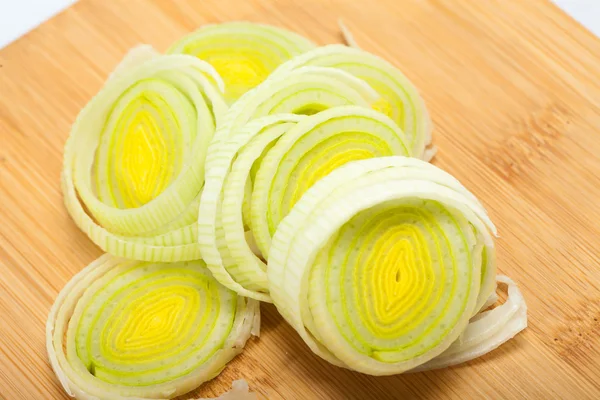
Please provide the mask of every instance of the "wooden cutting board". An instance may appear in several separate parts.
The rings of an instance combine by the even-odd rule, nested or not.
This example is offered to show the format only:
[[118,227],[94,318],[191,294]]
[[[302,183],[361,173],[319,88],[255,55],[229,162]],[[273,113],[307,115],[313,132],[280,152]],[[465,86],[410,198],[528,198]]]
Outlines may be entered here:
[[313,356],[271,305],[264,305],[262,334],[214,380],[198,389],[195,394],[216,395],[229,388],[233,379],[246,378],[252,388],[272,399],[406,399],[419,398],[600,399],[600,157],[600,41],[546,0],[410,0],[231,0],[129,1],[83,0],[0,52],[0,399],[66,399],[46,360],[44,324],[54,297],[73,274],[101,254],[69,218],[63,206],[59,184],[63,145],[75,116],[130,47],[144,41],[163,51],[177,38],[204,23],[233,20],[259,21],[291,28],[322,44],[341,41],[336,20],[342,16],[361,46],[394,62],[416,83],[426,100],[435,124],[434,140],[440,151],[434,163],[455,175],[485,203],[499,229],[499,270],[519,283],[529,306],[529,328],[495,352],[465,365],[439,371],[388,377],[371,377],[337,368]]

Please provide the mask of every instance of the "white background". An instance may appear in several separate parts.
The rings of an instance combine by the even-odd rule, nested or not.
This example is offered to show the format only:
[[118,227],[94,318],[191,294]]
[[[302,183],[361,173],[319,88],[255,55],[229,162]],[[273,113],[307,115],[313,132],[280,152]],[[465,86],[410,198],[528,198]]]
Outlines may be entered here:
[[[5,46],[52,16],[56,14],[75,2],[77,0],[0,0],[0,48]],[[600,36],[600,0],[555,0],[553,1],[582,24],[597,35]],[[485,0],[469,0],[472,1],[487,1]]]
[[34,28],[43,22],[77,1],[75,0],[0,0],[0,48],[3,47]]

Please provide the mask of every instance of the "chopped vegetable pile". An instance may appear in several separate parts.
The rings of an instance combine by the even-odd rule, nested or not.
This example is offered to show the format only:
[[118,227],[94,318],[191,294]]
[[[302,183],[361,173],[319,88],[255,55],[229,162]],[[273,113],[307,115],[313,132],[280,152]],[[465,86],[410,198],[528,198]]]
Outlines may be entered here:
[[[429,163],[436,150],[431,143],[431,122],[423,100],[411,82],[392,64],[357,47],[348,29],[341,27],[349,45],[317,46],[293,31],[243,21],[206,26],[176,42],[164,55],[145,45],[132,49],[78,116],[65,147],[62,181],[65,204],[74,221],[106,254],[75,275],[58,296],[49,316],[46,335],[50,362],[66,392],[80,399],[169,399],[187,393],[214,377],[241,351],[252,334],[259,336],[259,301],[272,302],[315,354],[338,366],[373,375],[386,375],[445,367],[476,358],[500,346],[527,326],[527,307],[514,281],[496,274],[495,228],[481,203],[452,176]],[[243,381],[222,398],[256,398]],[[508,286],[508,300],[495,308],[497,281]]]

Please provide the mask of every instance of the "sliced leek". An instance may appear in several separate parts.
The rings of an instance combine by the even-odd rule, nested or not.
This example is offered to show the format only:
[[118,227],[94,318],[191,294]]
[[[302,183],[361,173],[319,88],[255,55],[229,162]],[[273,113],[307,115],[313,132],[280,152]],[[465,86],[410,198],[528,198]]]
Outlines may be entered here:
[[331,67],[343,70],[367,82],[379,95],[376,101],[372,103],[372,107],[393,119],[403,130],[406,134],[413,156],[429,161],[433,156],[435,150],[427,149],[431,142],[431,121],[424,103],[416,88],[399,70],[388,62],[381,58],[358,48],[341,45],[328,45],[307,52],[281,65],[272,75],[272,79],[301,67],[310,66]]
[[[278,309],[316,354],[337,365],[374,375],[385,375],[401,373],[430,362],[449,348],[467,328],[469,321],[485,304],[495,288],[494,227],[481,204],[458,181],[439,169],[422,161],[401,157],[385,157],[349,163],[332,172],[309,189],[279,224],[270,246],[267,274],[271,296]],[[477,349],[493,349],[478,342]]]
[[65,148],[62,183],[66,206],[78,226],[102,249],[112,254],[138,260],[166,262],[199,259],[200,255],[197,239],[197,209],[204,180],[204,162],[208,146],[220,121],[227,109],[219,88],[222,84],[218,75],[210,65],[192,56],[180,55],[161,56],[145,45],[133,50],[117,68],[100,92],[80,113],[73,127]]
[[231,22],[205,26],[175,42],[167,52],[193,55],[210,63],[217,71],[224,80],[226,89],[225,96],[228,102],[232,103],[249,90],[261,83],[278,66],[291,58],[315,47],[309,40],[293,32],[277,27],[247,22]]
[[[269,302],[266,259],[268,255],[270,240],[278,224],[308,188],[335,169],[350,161],[383,156],[409,154],[403,133],[394,122],[380,113],[360,106],[341,106],[325,110],[314,115],[301,117],[293,114],[278,114],[253,120],[215,148],[214,159],[210,164],[200,206],[199,235],[203,257],[216,278],[224,285],[242,295]],[[251,233],[263,259],[255,255],[247,231]]]
[[240,353],[259,320],[259,302],[241,297],[220,285],[210,274],[202,261],[170,263],[158,263],[130,261],[108,255],[104,255],[77,274],[59,294],[50,312],[46,330],[47,348],[51,364],[66,392],[80,399],[143,399],[172,398],[188,392],[219,374],[228,361]]
[[[314,352],[335,365],[378,376],[439,368],[464,362],[493,350],[527,327],[527,306],[516,285],[508,277],[496,276],[495,228],[480,202],[452,176],[427,163],[436,151],[431,145],[431,121],[423,101],[413,84],[392,64],[361,49],[340,20],[342,32],[349,46],[331,45],[319,48],[305,38],[283,29],[243,21],[206,26],[176,42],[165,56],[144,45],[129,52],[101,90],[78,115],[65,148],[62,184],[66,207],[78,226],[107,253],[80,272],[63,288],[50,312],[45,333],[50,362],[66,392],[80,399],[151,399],[176,397],[217,376],[260,327],[259,300],[273,303]],[[243,381],[239,381],[222,398],[257,398]],[[497,300],[496,281],[508,286],[508,301],[492,310],[487,309]]]

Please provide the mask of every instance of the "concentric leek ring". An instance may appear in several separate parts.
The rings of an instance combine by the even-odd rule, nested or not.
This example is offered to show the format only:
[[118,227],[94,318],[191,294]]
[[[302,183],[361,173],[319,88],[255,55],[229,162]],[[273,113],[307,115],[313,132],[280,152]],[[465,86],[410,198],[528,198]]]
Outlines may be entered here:
[[261,83],[274,69],[284,62],[316,46],[309,40],[293,32],[284,29],[271,26],[247,22],[231,22],[205,26],[181,39],[171,46],[168,52],[172,54],[177,53],[193,55],[210,63],[218,72],[225,82],[226,91],[225,96],[228,103],[232,103],[249,90]]
[[220,285],[210,274],[202,261],[171,263],[151,263],[125,260],[105,254],[76,275],[59,294],[49,316],[46,331],[48,352],[52,366],[67,393],[81,399],[154,398],[172,398],[187,392],[219,374],[228,361],[240,353],[252,331],[257,331],[259,322],[259,302],[241,297]]
[[352,162],[335,170],[310,188],[279,224],[270,246],[268,276],[270,293],[277,308],[317,354],[335,364],[373,375],[397,374],[412,369],[438,356],[458,338],[474,315],[491,295],[495,285],[487,285],[490,276],[495,277],[494,257],[485,257],[485,273],[482,277],[483,247],[489,255],[495,253],[491,232],[495,229],[482,206],[458,181],[435,167],[420,160],[401,157],[384,157]]
[[133,50],[117,68],[104,87],[82,111],[75,122],[65,148],[62,182],[66,206],[77,224],[96,244],[109,253],[133,259],[152,261],[174,261],[198,259],[200,255],[197,243],[197,210],[200,192],[204,182],[204,163],[208,145],[227,107],[218,89],[211,81],[219,82],[220,78],[209,64],[190,56],[180,55],[161,56],[148,47],[142,47]]
[[328,45],[307,52],[281,65],[273,74],[271,79],[277,78],[279,74],[285,74],[295,69],[306,66],[317,66],[337,68],[345,71],[365,81],[377,91],[380,96],[377,101],[372,104],[373,108],[385,114],[394,120],[405,132],[413,156],[429,161],[433,154],[432,150],[425,150],[431,141],[431,122],[425,105],[415,86],[395,67],[385,60],[358,48],[341,45]]

